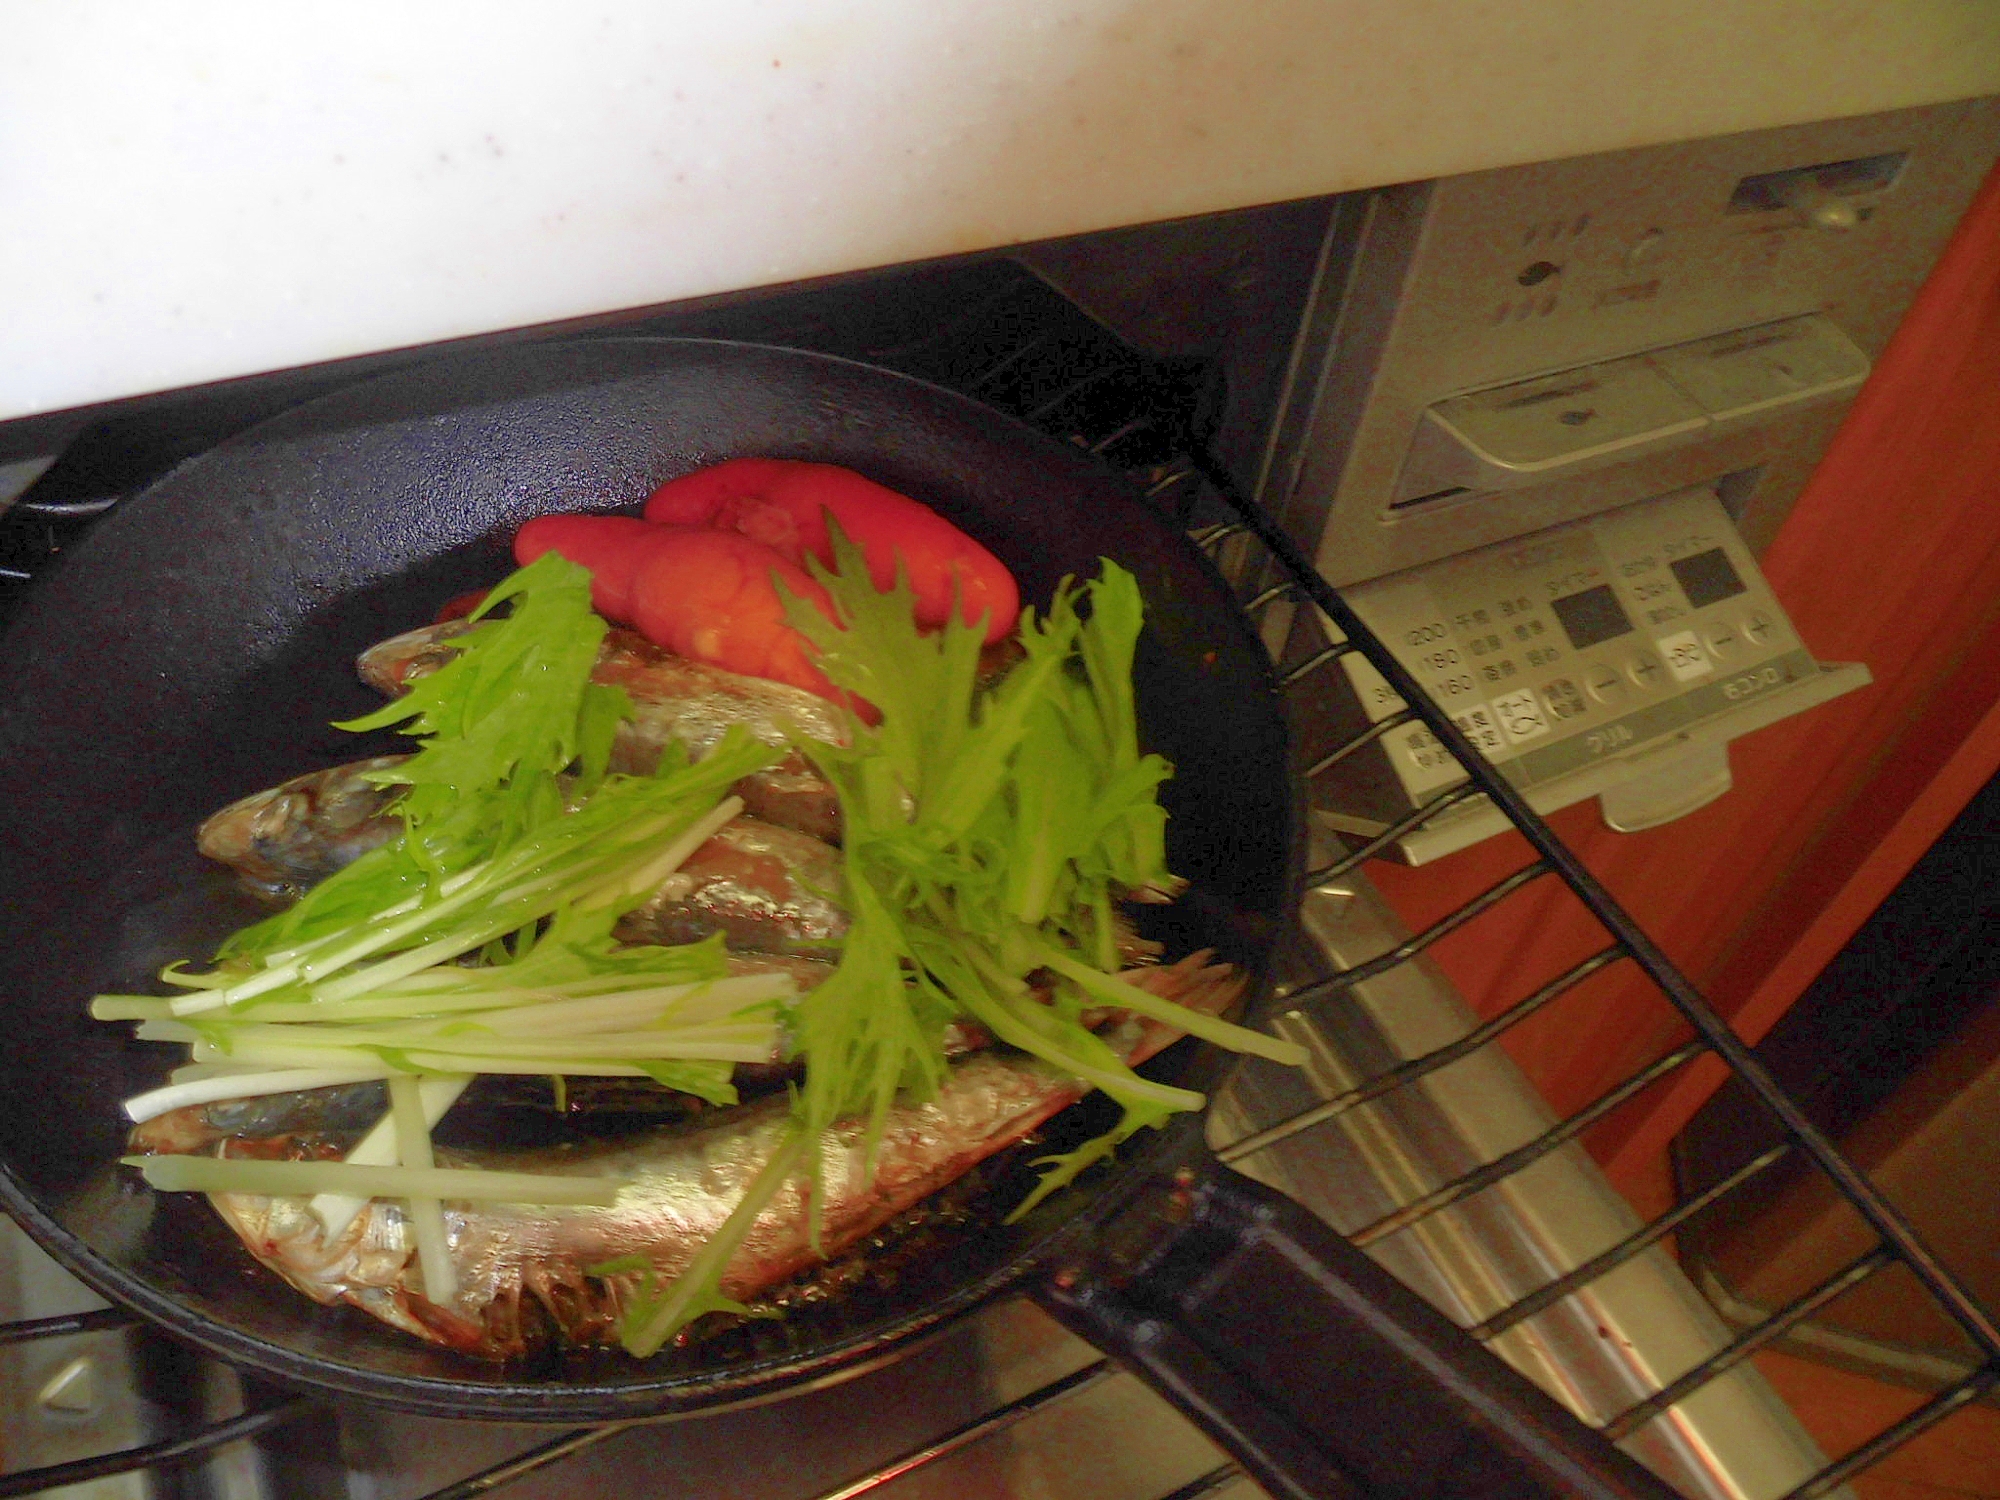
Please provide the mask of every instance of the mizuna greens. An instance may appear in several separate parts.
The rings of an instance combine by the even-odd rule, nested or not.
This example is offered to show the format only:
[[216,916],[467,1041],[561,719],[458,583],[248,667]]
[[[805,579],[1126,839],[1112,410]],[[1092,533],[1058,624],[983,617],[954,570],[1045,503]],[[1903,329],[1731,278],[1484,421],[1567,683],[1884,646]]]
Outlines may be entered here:
[[[836,535],[837,572],[817,573],[841,609],[846,628],[836,629],[814,610],[795,606],[791,622],[818,645],[822,672],[882,711],[879,728],[852,717],[848,748],[803,741],[798,746],[841,792],[847,889],[855,920],[840,974],[804,999],[795,1026],[810,1059],[802,1122],[814,1133],[849,1113],[881,1117],[898,1088],[934,1085],[942,1059],[920,1043],[952,1015],[967,1013],[1006,1040],[1092,1081],[1127,1107],[1127,1130],[1201,1103],[1199,1096],[1149,1083],[1127,1069],[1079,1019],[1086,1005],[1117,1005],[1244,1052],[1300,1062],[1296,1046],[1162,1000],[1116,979],[1115,895],[1171,887],[1157,789],[1172,770],[1158,755],[1140,755],[1130,673],[1143,611],[1133,576],[1106,559],[1099,578],[1080,587],[1066,580],[1044,616],[1024,611],[1019,638],[1027,656],[989,694],[976,692],[980,631],[956,622],[931,635],[916,629],[906,584],[887,594],[872,590],[858,552]],[[1031,996],[1026,976],[1046,968],[1062,976],[1048,1004]],[[1083,1162],[1064,1162],[1043,1184],[1041,1194],[1073,1176]]]
[[[742,807],[729,785],[773,760],[773,751],[734,731],[697,765],[669,755],[649,778],[604,774],[612,731],[631,707],[624,693],[589,681],[606,625],[590,611],[587,572],[553,555],[517,572],[488,596],[454,658],[404,698],[346,728],[404,724],[422,748],[380,778],[408,789],[394,803],[405,832],[309,891],[293,908],[232,936],[208,973],[164,972],[177,997],[97,996],[91,1011],[100,1019],[140,1020],[140,1038],[187,1043],[192,1061],[166,1087],[126,1102],[135,1122],[187,1104],[381,1078],[390,1082],[392,1117],[344,1163],[296,1163],[294,1191],[311,1192],[329,1235],[353,1216],[353,1199],[391,1191],[380,1170],[432,1171],[428,1127],[474,1073],[643,1076],[718,1104],[735,1102],[732,1065],[768,1059],[780,1045],[781,1011],[796,987],[782,976],[728,978],[719,940],[684,947],[626,946],[614,940],[614,924]],[[442,1302],[454,1285],[438,1198],[423,1194],[406,1200],[428,1295]],[[216,1161],[207,1167],[146,1166],[149,1181],[263,1192],[242,1162]],[[571,1202],[573,1181],[550,1177],[509,1183],[508,1196]],[[435,1114],[408,1085],[431,1081]]]
[[[845,894],[853,920],[837,974],[800,998],[791,1029],[806,1068],[790,1134],[717,1239],[741,1239],[761,1205],[794,1170],[820,1171],[812,1146],[843,1118],[865,1118],[870,1152],[899,1092],[928,1097],[944,1078],[943,1027],[959,1015],[1103,1090],[1124,1108],[1120,1124],[1106,1135],[1046,1164],[1043,1179],[1017,1215],[1103,1158],[1133,1133],[1203,1104],[1202,1094],[1143,1079],[1082,1022],[1085,1008],[1113,1005],[1233,1048],[1293,1064],[1305,1061],[1297,1046],[1166,1001],[1117,979],[1113,902],[1120,893],[1171,889],[1157,789],[1172,768],[1138,748],[1131,668],[1144,613],[1135,579],[1108,559],[1094,582],[1062,585],[1044,616],[1025,610],[1018,635],[1026,657],[988,692],[977,687],[982,630],[955,620],[933,633],[916,627],[907,579],[886,593],[873,589],[863,558],[832,526],[837,569],[811,568],[842,616],[838,627],[805,601],[788,600],[789,621],[819,648],[818,666],[831,682],[879,710],[879,726],[850,711],[846,748],[802,739],[796,745],[837,788],[842,806]],[[705,1310],[743,1311],[717,1289],[729,1252],[724,1244],[671,1286],[647,1289],[620,1330],[627,1350],[645,1357]],[[1038,971],[1057,975],[1052,989],[1030,987]]]
[[[371,1193],[405,1197],[428,1296],[449,1297],[452,1283],[439,1198],[473,1195],[431,1163],[428,1131],[473,1073],[642,1074],[721,1104],[733,1101],[730,1066],[785,1049],[804,1064],[787,1133],[720,1232],[671,1285],[644,1284],[620,1331],[626,1349],[643,1358],[704,1312],[740,1309],[719,1292],[724,1269],[762,1206],[794,1175],[821,1173],[818,1145],[837,1121],[861,1120],[870,1158],[897,1095],[930,1097],[946,1077],[945,1033],[961,1017],[1106,1092],[1124,1108],[1115,1131],[1047,1164],[1032,1205],[1137,1131],[1204,1102],[1199,1094],[1140,1078],[1083,1018],[1109,1007],[1283,1062],[1304,1061],[1296,1046],[1163,1000],[1118,979],[1116,902],[1129,893],[1172,891],[1157,791],[1172,769],[1139,749],[1131,673],[1144,612],[1133,577],[1107,561],[1095,581],[1063,584],[1045,613],[1021,616],[1022,660],[990,689],[979,685],[980,626],[917,629],[908,582],[877,592],[858,551],[835,534],[835,569],[814,568],[842,623],[795,599],[787,608],[828,680],[879,712],[879,723],[848,713],[848,744],[795,743],[840,795],[848,934],[834,975],[800,997],[784,979],[726,979],[719,944],[623,947],[613,926],[740,808],[728,786],[775,755],[736,731],[698,764],[668,757],[650,778],[606,774],[610,737],[630,704],[589,677],[606,627],[589,609],[588,574],[549,553],[494,590],[454,660],[354,729],[401,725],[422,748],[380,776],[398,787],[404,835],[323,882],[287,911],[234,935],[208,972],[166,971],[176,996],[98,996],[98,1017],[141,1021],[141,1036],[189,1044],[193,1062],[166,1087],[127,1104],[136,1119],[194,1102],[372,1078],[389,1079],[393,1110],[342,1163],[144,1163],[149,1180],[209,1191],[318,1193],[312,1206],[333,1236]],[[575,1179],[494,1183],[504,1196],[569,1202]],[[253,1165],[310,1168],[255,1178],[230,1174]],[[605,1277],[644,1269],[622,1260],[591,1268]]]

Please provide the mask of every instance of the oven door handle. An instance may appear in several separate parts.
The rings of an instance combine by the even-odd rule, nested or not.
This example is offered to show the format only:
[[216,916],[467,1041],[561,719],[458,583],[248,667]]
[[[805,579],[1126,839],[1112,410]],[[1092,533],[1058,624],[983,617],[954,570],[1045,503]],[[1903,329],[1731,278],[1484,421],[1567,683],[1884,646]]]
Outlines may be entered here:
[[1095,1232],[1048,1268],[1034,1289],[1037,1301],[1066,1327],[1123,1362],[1218,1442],[1278,1500],[1345,1500],[1349,1497],[1435,1497],[1440,1500],[1523,1500],[1554,1495],[1610,1500],[1674,1500],[1677,1493],[1503,1362],[1309,1211],[1210,1158],[1144,1179],[1096,1220]]

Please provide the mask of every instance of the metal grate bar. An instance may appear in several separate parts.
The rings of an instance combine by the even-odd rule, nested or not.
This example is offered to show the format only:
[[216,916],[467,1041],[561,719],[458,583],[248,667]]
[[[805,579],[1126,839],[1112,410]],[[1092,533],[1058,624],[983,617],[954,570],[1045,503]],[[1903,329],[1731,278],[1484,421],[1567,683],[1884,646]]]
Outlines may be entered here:
[[861,1477],[818,1496],[814,1500],[853,1500],[909,1473],[960,1450],[985,1437],[1009,1427],[1057,1401],[1095,1385],[1117,1372],[1110,1360],[1101,1359],[963,1425],[930,1444],[909,1451]]
[[1971,1374],[1831,1465],[1782,1500],[1819,1500],[1897,1449],[2000,1384],[2000,1366],[1987,1366]]
[[628,1422],[570,1431],[511,1459],[423,1497],[422,1500],[473,1500],[614,1436],[637,1424]]
[[1417,716],[1407,708],[1396,712],[1373,724],[1370,728],[1313,763],[1306,769],[1308,778],[1315,777],[1339,763],[1347,757],[1379,739],[1396,728],[1408,723]]
[[1481,794],[1475,784],[1465,783],[1424,804],[1350,852],[1342,858],[1306,875],[1305,884],[1310,887],[1336,880],[1349,873],[1402,837],[1449,808]]
[[1986,1363],[2000,1362],[2000,1325],[1925,1244],[1904,1215],[1877,1192],[1774,1079],[1769,1070],[1532,808],[1520,791],[1495,772],[1455,724],[1430,701],[1414,678],[1313,568],[1296,546],[1263,514],[1238,496],[1232,479],[1203,444],[1193,444],[1191,460],[1269,551],[1293,576],[1306,595],[1362,653],[1424,722],[1599,922],[1621,943],[1700,1037],[1746,1085],[1787,1134],[1805,1150],[1974,1343]]
[[120,1308],[103,1308],[89,1311],[14,1322],[0,1326],[0,1346],[42,1339],[122,1328],[131,1326],[138,1320],[130,1313]]
[[0,1498],[28,1495],[147,1468],[172,1466],[193,1460],[229,1443],[250,1438],[318,1409],[315,1401],[302,1395],[263,1410],[248,1412],[181,1438],[65,1463],[0,1475]]
[[1327,646],[1314,653],[1301,663],[1279,674],[1279,682],[1282,687],[1293,686],[1323,666],[1330,664],[1348,653],[1350,648],[1343,646]]
[[1161,1500],[1199,1500],[1218,1493],[1243,1476],[1245,1472],[1237,1465],[1230,1462],[1161,1497]]
[[1218,523],[1189,534],[1191,540],[1205,553],[1212,555],[1226,542],[1236,536],[1250,534],[1250,528],[1242,522]]
[[1740,1185],[1786,1158],[1793,1148],[1781,1144],[1757,1156],[1724,1179],[1595,1257],[1466,1330],[1473,1338],[1487,1340],[1532,1317],[1657,1243],[1669,1234]]
[[1217,1152],[1219,1159],[1228,1163],[1260,1151],[1416,1081],[1467,1056],[1595,972],[1624,956],[1623,949],[1609,948],[1584,961],[1453,1042],[1398,1065],[1311,1108],[1246,1137]]
[[964,388],[970,393],[978,393],[1024,362],[1028,356],[1053,340],[1053,334],[1043,332],[1015,346],[1007,353],[964,383]]
[[1197,475],[1184,466],[1169,467],[1144,492],[1149,502],[1157,502],[1172,491],[1181,491],[1169,508],[1176,528],[1185,531],[1191,526],[1195,510],[1204,492]]
[[1155,419],[1153,414],[1147,413],[1135,417],[1120,425],[1104,437],[1091,445],[1089,450],[1092,454],[1101,456],[1120,442],[1153,424]]
[[119,504],[122,497],[116,495],[71,502],[17,499],[9,509],[23,516],[31,516],[60,520],[72,520],[93,518],[107,512]]
[[1429,927],[1373,959],[1300,987],[1289,997],[1295,1000],[1313,999],[1376,978],[1427,949],[1442,938],[1466,924],[1534,880],[1550,872],[1547,863],[1537,861],[1519,869]]
[[1421,1196],[1404,1207],[1349,1234],[1350,1241],[1363,1248],[1480,1191],[1521,1170],[1577,1137],[1581,1132],[1650,1085],[1706,1050],[1698,1040],[1668,1053],[1543,1134],[1489,1162]]
[[1732,1368],[1813,1313],[1896,1260],[1893,1251],[1885,1246],[1879,1245],[1763,1321],[1742,1332],[1717,1353],[1603,1425],[1605,1435],[1615,1441],[1631,1433],[1708,1382]]
[[1282,583],[1263,590],[1239,606],[1245,613],[1258,618],[1271,605],[1291,594],[1292,588],[1289,583]]
[[1096,371],[1062,388],[1049,398],[1027,409],[1023,414],[1030,423],[1041,423],[1052,413],[1078,394],[1125,377],[1128,372],[1118,368],[1109,368]]

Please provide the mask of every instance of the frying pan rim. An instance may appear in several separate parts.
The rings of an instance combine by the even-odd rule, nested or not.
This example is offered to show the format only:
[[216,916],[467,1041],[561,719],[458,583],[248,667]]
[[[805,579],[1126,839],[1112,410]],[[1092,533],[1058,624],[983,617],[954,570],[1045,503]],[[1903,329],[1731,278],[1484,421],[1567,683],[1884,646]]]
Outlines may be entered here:
[[[248,1364],[285,1382],[418,1412],[513,1421],[586,1421],[674,1415],[753,1402],[854,1374],[1023,1284],[1112,1214],[1127,1195],[1113,1188],[1201,1152],[1202,1113],[1180,1117],[1124,1154],[1077,1210],[935,1303],[823,1339],[807,1352],[780,1351],[724,1367],[609,1385],[580,1381],[501,1383],[367,1370],[310,1355],[216,1320],[100,1252],[47,1211],[8,1161],[0,1158],[0,1198],[31,1238],[108,1300],[137,1310],[148,1322],[233,1364]],[[240,447],[299,426],[301,415],[356,399],[363,392],[596,350],[634,349],[664,356],[654,367],[596,370],[577,381],[585,387],[662,374],[676,350],[696,350],[725,359],[774,356],[848,370],[864,381],[905,387],[989,427],[998,426],[1045,470],[1059,457],[1074,470],[1081,460],[1099,484],[1116,491],[1177,555],[1200,574],[1207,591],[1204,613],[1228,625],[1235,645],[1258,670],[1281,749],[1289,740],[1270,662],[1212,562],[1141,501],[1124,475],[971,398],[930,382],[862,362],[783,345],[716,339],[656,337],[591,337],[480,351],[382,373],[287,409],[178,464],[146,489]],[[1303,857],[1302,788],[1288,775],[1285,890],[1293,890]],[[1281,936],[1273,930],[1252,967],[1252,997],[1266,989]],[[65,567],[91,566],[87,545]],[[3,640],[11,640],[28,614],[23,610]]]

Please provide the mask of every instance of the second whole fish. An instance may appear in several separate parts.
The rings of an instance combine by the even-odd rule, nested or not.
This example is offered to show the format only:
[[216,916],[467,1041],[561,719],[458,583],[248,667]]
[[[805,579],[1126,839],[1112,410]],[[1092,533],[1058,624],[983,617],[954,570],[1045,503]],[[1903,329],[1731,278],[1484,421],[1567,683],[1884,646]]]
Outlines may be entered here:
[[[623,941],[668,944],[692,943],[719,931],[738,950],[816,957],[834,955],[849,922],[840,904],[842,881],[840,851],[807,834],[745,815],[729,822],[695,852],[645,903],[622,919],[617,934]],[[403,825],[389,805],[398,788],[374,786],[368,773],[395,763],[395,758],[374,758],[299,777],[225,807],[202,824],[196,840],[202,855],[232,867],[261,891],[282,896],[313,885],[369,850],[397,838]]]
[[[662,1282],[677,1276],[726,1219],[789,1131],[789,1102],[778,1096],[636,1137],[528,1152],[438,1153],[440,1164],[613,1178],[627,1185],[612,1208],[576,1208],[502,1203],[445,1205],[447,1235],[459,1287],[442,1303],[426,1298],[406,1219],[395,1204],[376,1200],[329,1243],[303,1198],[216,1193],[213,1203],[253,1255],[301,1292],[324,1304],[345,1303],[429,1342],[495,1360],[522,1356],[550,1333],[576,1344],[608,1343],[646,1281],[641,1271],[596,1275],[591,1268],[637,1255]],[[760,1215],[725,1271],[721,1289],[741,1300],[856,1242],[998,1152],[1016,1144],[1088,1092],[1089,1086],[1031,1057],[983,1049],[953,1062],[936,1098],[900,1101],[891,1111],[871,1171],[863,1165],[861,1123],[837,1125],[821,1145],[825,1166],[821,1245],[813,1246],[810,1190],[803,1179],[788,1183]],[[1208,1014],[1225,1011],[1242,989],[1239,973],[1198,953],[1174,965],[1130,972],[1124,978]],[[1106,1037],[1136,1064],[1178,1039],[1167,1028],[1128,1019],[1116,1022]],[[311,1148],[239,1139],[222,1144],[223,1154],[266,1155]]]
[[[676,658],[630,632],[613,630],[606,638],[593,673],[595,681],[622,687],[633,700],[634,713],[620,725],[612,747],[611,770],[651,775],[670,742],[697,758],[712,748],[732,726],[740,725],[762,743],[787,751],[779,763],[741,779],[733,788],[752,817],[823,841],[839,838],[839,810],[835,791],[790,747],[789,732],[836,743],[844,739],[844,725],[833,706],[809,693]],[[402,825],[389,806],[400,788],[375,785],[368,774],[394,765],[401,757],[381,756],[311,772],[241,798],[208,817],[197,832],[201,853],[233,868],[266,892],[285,893],[308,887],[397,835]],[[435,671],[458,652],[454,642],[471,627],[453,620],[392,637],[363,652],[357,664],[361,678],[386,695],[398,695],[416,678]]]

